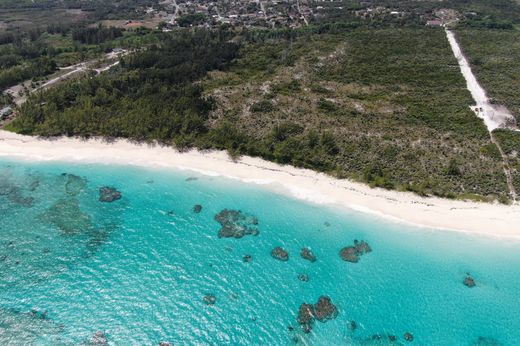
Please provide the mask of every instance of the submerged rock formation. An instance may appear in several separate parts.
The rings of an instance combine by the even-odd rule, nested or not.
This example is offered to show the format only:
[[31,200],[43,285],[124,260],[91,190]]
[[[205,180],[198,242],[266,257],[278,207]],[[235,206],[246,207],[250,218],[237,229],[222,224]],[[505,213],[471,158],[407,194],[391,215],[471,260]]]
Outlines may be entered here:
[[497,340],[493,338],[487,337],[479,336],[477,340],[476,340],[471,344],[474,346],[501,346],[502,344]]
[[337,308],[336,307],[328,296],[320,296],[316,304],[312,305],[313,304],[302,303],[300,306],[297,320],[300,325],[302,329],[305,333],[310,333],[314,322],[316,320],[323,322],[336,318],[338,314]]
[[108,342],[105,333],[101,331],[97,331],[92,338],[91,343],[89,344],[93,345],[102,346],[107,345]]
[[202,206],[198,204],[196,204],[193,208],[193,212],[196,213],[200,213],[202,209]]
[[22,189],[16,184],[10,181],[8,178],[0,176],[0,196],[6,196],[11,203],[17,204],[21,206],[28,207],[32,206],[34,201],[34,197],[24,197],[22,193]]
[[87,182],[84,178],[71,174],[65,174],[63,175],[67,177],[67,181],[65,184],[65,191],[68,195],[72,196],[76,196],[83,191],[86,187]]
[[308,275],[306,274],[299,274],[298,276],[298,280],[302,281],[303,282],[308,282],[310,279]]
[[356,263],[359,261],[359,257],[363,255],[372,251],[372,250],[367,242],[363,241],[354,240],[354,246],[347,246],[340,250],[340,257],[344,260],[352,263]]
[[276,259],[282,261],[288,261],[289,257],[289,255],[287,251],[280,247],[275,247],[271,252],[271,256]]
[[219,238],[241,238],[246,235],[253,235],[255,236],[259,234],[259,230],[254,226],[258,225],[258,220],[254,216],[243,213],[238,210],[232,210],[224,209],[215,216],[215,220],[221,224],[221,228],[218,234]]
[[207,294],[209,295],[204,296],[203,301],[208,305],[214,305],[216,302],[216,296],[212,294]]
[[467,272],[465,279],[464,277],[463,283],[464,285],[471,288],[476,286],[476,284],[474,278],[468,273]]
[[353,320],[348,322],[347,327],[349,330],[353,331],[357,329],[357,325],[356,321]]
[[117,189],[113,187],[106,186],[100,188],[99,191],[100,196],[99,199],[100,202],[113,202],[122,198],[122,194]]
[[404,335],[404,339],[409,342],[413,341],[414,339],[413,334],[409,332],[406,332]]
[[78,200],[75,198],[62,198],[49,208],[42,216],[46,220],[61,230],[64,234],[69,235],[75,234],[92,229],[92,224],[91,219],[89,215],[81,211]]
[[316,257],[315,256],[310,249],[311,248],[306,247],[301,249],[300,255],[302,258],[307,260],[311,262],[315,262],[316,261]]
[[252,256],[248,254],[246,255],[244,255],[243,258],[243,262],[248,263],[252,261]]

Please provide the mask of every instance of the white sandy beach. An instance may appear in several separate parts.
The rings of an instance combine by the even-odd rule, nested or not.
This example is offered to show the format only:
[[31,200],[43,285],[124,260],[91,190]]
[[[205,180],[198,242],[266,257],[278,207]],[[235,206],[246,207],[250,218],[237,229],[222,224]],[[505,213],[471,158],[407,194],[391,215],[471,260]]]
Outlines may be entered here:
[[503,205],[457,201],[437,198],[424,198],[410,193],[373,189],[363,184],[333,178],[329,176],[309,170],[280,165],[256,158],[244,157],[237,162],[233,161],[225,152],[206,152],[192,151],[181,153],[171,148],[155,146],[139,145],[121,140],[111,143],[95,140],[84,141],[79,139],[67,138],[52,140],[43,140],[32,137],[23,136],[0,130],[0,157],[10,157],[27,160],[49,160],[91,163],[108,163],[190,170],[209,175],[217,175],[252,183],[263,184],[279,192],[289,193],[295,197],[315,203],[335,205],[430,228],[469,232],[494,237],[520,238],[520,205],[507,206]]

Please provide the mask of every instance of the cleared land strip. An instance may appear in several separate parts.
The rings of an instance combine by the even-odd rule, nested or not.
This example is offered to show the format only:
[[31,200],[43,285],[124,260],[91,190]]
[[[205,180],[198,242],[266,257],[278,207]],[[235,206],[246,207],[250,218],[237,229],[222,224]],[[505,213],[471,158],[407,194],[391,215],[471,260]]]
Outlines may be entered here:
[[514,202],[517,198],[517,194],[514,186],[510,163],[508,157],[505,153],[500,144],[493,134],[493,130],[500,128],[505,128],[510,126],[511,120],[515,118],[505,110],[501,110],[498,106],[492,105],[484,90],[479,84],[452,31],[445,29],[446,34],[454,55],[458,62],[462,73],[467,82],[467,86],[477,106],[472,108],[478,117],[482,119],[486,125],[490,136],[491,142],[497,146],[503,161],[503,166],[508,188]]

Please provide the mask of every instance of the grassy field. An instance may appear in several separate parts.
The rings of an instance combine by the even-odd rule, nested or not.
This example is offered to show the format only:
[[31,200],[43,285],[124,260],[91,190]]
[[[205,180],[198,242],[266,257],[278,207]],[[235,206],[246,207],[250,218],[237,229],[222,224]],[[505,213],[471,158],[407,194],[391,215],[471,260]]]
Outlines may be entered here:
[[219,105],[211,121],[214,128],[230,123],[240,135],[251,139],[237,145],[237,152],[262,156],[275,161],[324,170],[340,176],[367,182],[373,185],[447,197],[480,198],[474,195],[505,198],[506,188],[498,151],[489,141],[485,126],[467,109],[472,101],[442,30],[431,29],[404,29],[366,30],[361,29],[340,35],[313,35],[292,40],[274,40],[247,47],[230,71],[212,74],[204,83],[207,94],[216,99]]

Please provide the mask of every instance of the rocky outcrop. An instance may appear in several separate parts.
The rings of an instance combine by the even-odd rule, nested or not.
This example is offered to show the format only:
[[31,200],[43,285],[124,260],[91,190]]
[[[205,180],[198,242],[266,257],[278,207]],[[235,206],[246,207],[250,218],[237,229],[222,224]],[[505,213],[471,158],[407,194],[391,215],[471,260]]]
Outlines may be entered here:
[[282,261],[288,261],[289,257],[289,255],[287,251],[280,247],[275,247],[271,252],[271,256],[276,259]]
[[252,256],[248,254],[246,255],[244,255],[243,258],[243,262],[248,263],[252,261]]
[[310,333],[314,322],[316,320],[323,322],[336,318],[338,314],[337,308],[336,307],[328,296],[320,296],[316,304],[312,305],[313,304],[302,303],[300,306],[297,320],[300,325],[302,329],[305,333]]
[[307,260],[311,262],[315,262],[316,261],[316,257],[315,256],[310,249],[311,248],[306,247],[301,249],[300,255],[302,258]]
[[193,208],[193,212],[198,214],[199,213],[202,211],[202,206],[198,204],[196,204]]
[[315,314],[315,318],[320,322],[324,322],[328,320],[336,318],[338,313],[336,306],[332,304],[331,299],[327,296],[321,296],[318,300],[314,307]]
[[345,261],[353,263],[357,263],[359,261],[359,257],[372,251],[372,250],[367,242],[363,241],[354,240],[354,245],[345,247],[340,250],[340,257]]
[[310,333],[312,329],[312,326],[314,322],[314,309],[313,305],[304,303],[300,305],[297,321],[300,325],[302,329],[305,333]]
[[232,210],[224,209],[215,216],[215,220],[221,224],[221,228],[218,234],[219,238],[241,238],[247,235],[253,235],[255,236],[259,234],[259,230],[257,229],[258,221],[254,216],[243,213],[238,210]]
[[107,186],[99,188],[99,195],[100,193],[99,200],[101,202],[109,202],[107,203],[113,202],[122,198],[122,194],[115,188]]

